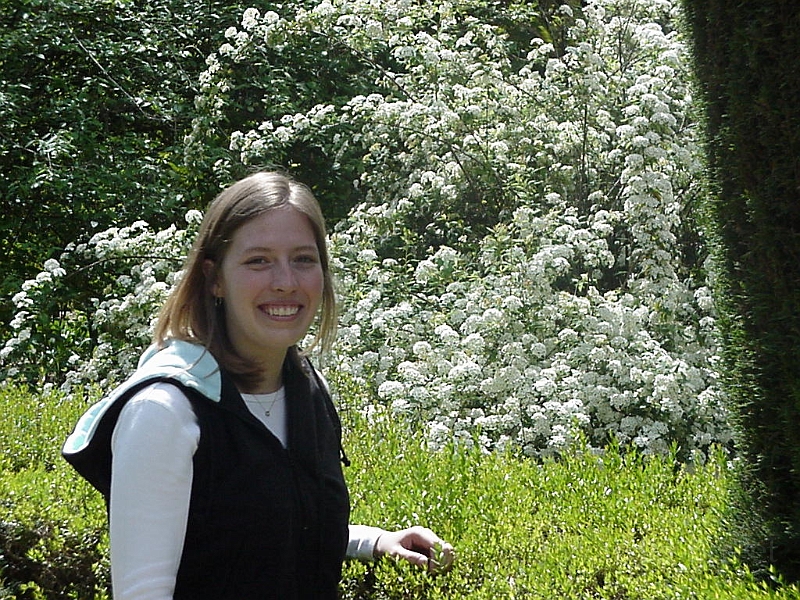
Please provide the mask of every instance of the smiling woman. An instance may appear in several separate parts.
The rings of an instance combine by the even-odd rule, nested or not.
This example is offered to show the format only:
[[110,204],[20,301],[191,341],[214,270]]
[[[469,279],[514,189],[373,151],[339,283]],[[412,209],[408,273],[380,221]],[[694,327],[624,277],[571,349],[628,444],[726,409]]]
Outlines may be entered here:
[[[336,333],[336,305],[329,259],[324,218],[318,203],[307,187],[276,173],[258,173],[236,183],[222,192],[209,207],[187,262],[184,279],[164,305],[154,335],[159,344],[172,337],[200,343],[207,347],[219,362],[238,378],[239,384],[247,388],[260,386],[267,363],[262,351],[236,347],[240,331],[232,333],[229,328],[250,328],[257,314],[243,314],[241,295],[251,294],[250,302],[257,304],[259,314],[267,307],[295,305],[299,296],[308,292],[308,284],[301,289],[269,289],[269,285],[296,286],[300,280],[288,281],[285,269],[290,265],[293,274],[315,272],[321,279],[321,290],[311,294],[318,304],[305,307],[303,322],[306,330],[319,312],[319,324],[313,345],[321,345],[323,350],[330,348]],[[272,366],[283,364],[280,350],[273,358]],[[298,338],[284,345],[283,351],[298,342]]]
[[219,265],[211,259],[206,259],[205,266],[217,303],[224,306],[224,321],[230,346],[238,356],[257,367],[260,377],[248,391],[272,392],[280,387],[281,369],[287,349],[297,343],[304,337],[321,306],[325,280],[311,222],[308,217],[294,208],[286,205],[254,218],[238,230]]
[[276,173],[257,173],[225,189],[210,206],[186,264],[185,275],[163,307],[151,346],[130,378],[82,416],[63,449],[66,459],[101,492],[109,503],[112,578],[115,599],[224,599],[228,598],[335,599],[345,557],[368,559],[387,554],[430,568],[432,552],[437,547],[437,564],[451,565],[453,549],[427,528],[415,527],[395,532],[349,524],[349,499],[340,461],[347,461],[341,446],[341,426],[323,377],[297,347],[316,317],[320,319],[316,342],[329,346],[335,331],[335,308],[323,216],[309,188]]

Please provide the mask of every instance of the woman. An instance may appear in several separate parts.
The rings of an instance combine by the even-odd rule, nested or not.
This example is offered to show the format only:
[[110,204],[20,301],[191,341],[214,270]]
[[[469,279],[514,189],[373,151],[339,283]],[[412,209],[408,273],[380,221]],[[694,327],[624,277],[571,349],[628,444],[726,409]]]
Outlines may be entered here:
[[444,548],[445,563],[452,562],[452,548],[421,526],[392,533],[368,526],[349,526],[349,499],[341,468],[341,427],[324,380],[297,347],[316,317],[320,320],[314,345],[329,347],[336,330],[335,302],[322,211],[308,188],[277,173],[256,173],[225,189],[210,206],[185,266],[184,276],[162,309],[151,348],[142,356],[136,373],[84,415],[63,448],[64,457],[106,497],[109,506],[112,582],[115,599],[336,599],[343,559],[390,555],[427,567],[434,547]]

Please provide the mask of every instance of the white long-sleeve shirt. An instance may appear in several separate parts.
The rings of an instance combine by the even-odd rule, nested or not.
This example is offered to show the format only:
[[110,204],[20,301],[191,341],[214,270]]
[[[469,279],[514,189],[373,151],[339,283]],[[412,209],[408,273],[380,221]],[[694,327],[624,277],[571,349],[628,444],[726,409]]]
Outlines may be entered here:
[[[193,473],[193,456],[200,440],[200,429],[190,402],[180,389],[170,383],[154,383],[140,391],[130,399],[120,413],[112,438],[112,472],[110,502],[110,538],[112,582],[115,600],[172,600],[187,525]],[[282,443],[286,445],[285,408],[282,393],[266,399],[246,397],[247,404],[253,414],[265,424]],[[347,558],[372,559],[376,539],[385,531],[379,528],[361,525],[350,525]],[[269,407],[269,414],[256,409],[260,405]]]

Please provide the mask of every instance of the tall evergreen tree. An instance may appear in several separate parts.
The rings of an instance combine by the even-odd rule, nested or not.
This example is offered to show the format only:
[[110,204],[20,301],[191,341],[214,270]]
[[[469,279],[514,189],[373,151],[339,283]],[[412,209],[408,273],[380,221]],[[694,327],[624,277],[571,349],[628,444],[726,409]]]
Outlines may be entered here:
[[693,39],[697,75],[705,104],[710,173],[713,187],[708,213],[717,244],[720,272],[719,296],[724,325],[729,393],[741,420],[741,451],[750,472],[745,478],[748,495],[767,527],[767,539],[760,540],[764,554],[788,579],[800,579],[800,355],[800,102],[800,4],[794,0],[684,0]]

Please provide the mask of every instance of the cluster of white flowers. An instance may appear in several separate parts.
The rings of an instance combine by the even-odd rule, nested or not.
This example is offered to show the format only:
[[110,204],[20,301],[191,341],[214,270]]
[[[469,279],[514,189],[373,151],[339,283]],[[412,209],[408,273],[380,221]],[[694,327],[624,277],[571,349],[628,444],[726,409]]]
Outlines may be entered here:
[[[565,49],[539,39],[512,43],[506,31],[473,17],[468,0],[437,0],[434,7],[404,0],[322,0],[312,9],[281,16],[249,8],[217,54],[209,58],[197,106],[206,110],[187,140],[187,156],[202,152],[204,136],[226,112],[228,76],[238,65],[316,38],[358,56],[376,78],[374,91],[282,115],[231,135],[230,146],[244,164],[264,163],[298,142],[319,142],[330,156],[362,161],[357,184],[365,200],[331,236],[332,256],[343,303],[339,342],[323,366],[363,387],[366,415],[379,403],[426,424],[433,444],[453,437],[489,448],[517,445],[533,456],[559,452],[579,437],[599,447],[614,438],[649,452],[662,452],[675,442],[688,454],[731,439],[715,371],[719,353],[713,303],[701,258],[683,255],[682,240],[690,236],[701,247],[701,236],[683,216],[699,194],[702,163],[696,136],[687,53],[677,29],[677,0],[586,0],[580,10],[562,7],[559,18],[570,25]],[[144,260],[103,301],[97,300],[94,317],[107,331],[90,360],[74,370],[110,372],[115,348],[146,337],[155,304],[175,280],[166,264]],[[93,239],[92,251],[105,252],[120,243],[140,253],[159,235],[137,226]],[[21,294],[15,330],[23,333],[30,308]],[[529,21],[524,2],[504,15],[507,21]],[[10,357],[21,345],[17,335],[0,354]],[[171,242],[183,246],[184,232],[170,231]]]
[[[37,379],[48,388],[58,381],[62,390],[68,391],[77,385],[92,383],[106,386],[125,377],[135,365],[138,355],[150,342],[155,318],[159,308],[180,275],[180,267],[202,216],[196,209],[186,214],[187,228],[181,229],[174,226],[156,232],[145,222],[139,221],[127,227],[109,229],[96,234],[87,243],[72,245],[65,249],[60,261],[53,259],[46,261],[42,272],[22,285],[22,290],[12,298],[17,313],[12,322],[13,334],[0,350],[0,368],[7,378],[25,376],[28,380]],[[89,299],[89,305],[64,312],[51,301],[61,296],[58,291],[75,284],[69,277],[106,278],[105,296]]]
[[[580,40],[559,54],[552,45],[533,39],[525,63],[515,62],[500,31],[461,13],[461,20],[441,18],[436,29],[419,30],[407,5],[355,1],[296,16],[292,27],[323,31],[371,58],[389,53],[404,69],[383,73],[384,88],[398,91],[355,96],[313,126],[321,130],[346,123],[352,134],[340,140],[340,152],[360,150],[365,170],[357,183],[368,199],[331,238],[344,302],[340,343],[329,364],[374,391],[373,400],[428,423],[432,441],[455,436],[490,447],[518,444],[531,454],[557,452],[579,435],[600,446],[611,436],[649,452],[660,452],[677,442],[686,453],[731,440],[715,372],[718,351],[711,294],[697,276],[703,268],[684,261],[680,236],[698,234],[682,217],[696,197],[702,163],[696,140],[686,50],[677,32],[666,27],[679,16],[676,3],[661,1],[594,0],[577,13],[568,39]],[[448,210],[477,192],[482,193],[474,212],[504,210],[509,216],[475,244],[426,248],[412,225],[419,215]],[[308,121],[294,117],[280,121],[281,139],[265,124],[246,134],[250,144],[309,138]],[[363,23],[378,22],[381,35],[364,36]],[[454,15],[460,5],[442,2],[441,15]]]
[[[432,441],[444,440],[444,432],[491,447],[519,444],[532,454],[556,452],[580,436],[601,447],[611,436],[623,443],[632,443],[646,452],[664,452],[677,441],[689,452],[729,441],[728,421],[717,390],[714,363],[718,352],[713,327],[713,308],[707,288],[698,288],[672,315],[673,330],[666,334],[657,326],[665,321],[664,309],[649,298],[615,290],[602,293],[592,284],[579,294],[557,289],[561,262],[580,257],[589,234],[559,222],[557,218],[536,219],[529,208],[521,208],[500,232],[484,238],[481,253],[471,257],[444,247],[419,264],[409,285],[407,270],[395,261],[377,263],[337,262],[344,295],[358,299],[346,304],[337,352],[329,366],[345,371],[361,385],[376,389],[375,400],[428,423]],[[334,255],[352,254],[354,235],[333,235]],[[405,300],[394,300],[399,281],[409,288]],[[531,226],[538,232],[539,247],[529,249]],[[355,214],[361,232],[370,218]],[[595,237],[602,254],[608,260],[608,249]],[[374,277],[376,267],[384,276]]]

